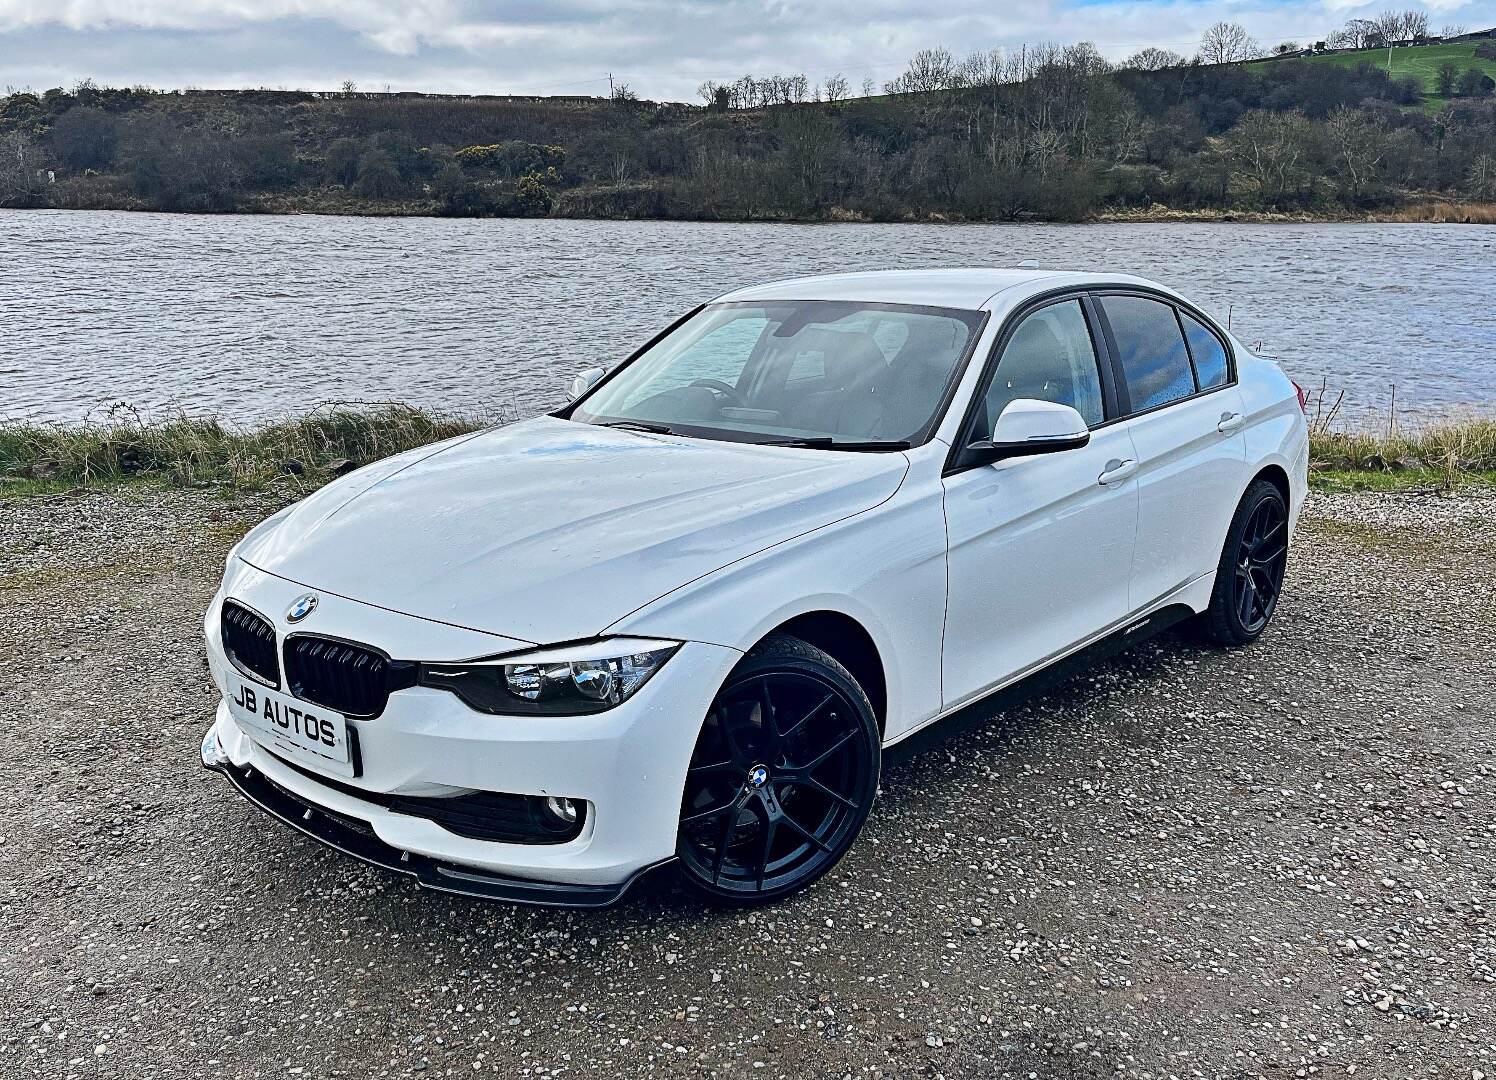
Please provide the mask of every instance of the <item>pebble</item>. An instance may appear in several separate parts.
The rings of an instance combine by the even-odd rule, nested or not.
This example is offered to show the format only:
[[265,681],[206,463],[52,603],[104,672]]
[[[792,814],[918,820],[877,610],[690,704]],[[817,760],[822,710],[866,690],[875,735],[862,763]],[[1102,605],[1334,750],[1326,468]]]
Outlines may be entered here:
[[0,502],[0,971],[0,1075],[18,1077],[192,1075],[255,1078],[497,1075],[521,1077],[907,1077],[1462,1076],[1485,1080],[1495,1055],[1496,730],[1488,723],[1496,601],[1496,501],[1485,495],[1313,495],[1276,623],[1254,648],[1218,653],[1166,634],[994,716],[977,710],[887,753],[879,801],[850,856],[809,893],[759,911],[709,910],[660,875],[611,911],[519,909],[422,892],[269,821],[194,762],[211,707],[197,622],[235,537],[276,506],[269,496],[173,491]]

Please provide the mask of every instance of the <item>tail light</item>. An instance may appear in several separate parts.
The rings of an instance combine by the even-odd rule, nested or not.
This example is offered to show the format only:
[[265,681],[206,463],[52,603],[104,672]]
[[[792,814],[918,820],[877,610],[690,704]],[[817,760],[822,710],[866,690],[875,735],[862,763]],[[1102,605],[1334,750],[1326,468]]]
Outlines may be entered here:
[[1309,412],[1307,397],[1305,389],[1295,381],[1290,380],[1296,392],[1299,405],[1303,413],[1307,416]]

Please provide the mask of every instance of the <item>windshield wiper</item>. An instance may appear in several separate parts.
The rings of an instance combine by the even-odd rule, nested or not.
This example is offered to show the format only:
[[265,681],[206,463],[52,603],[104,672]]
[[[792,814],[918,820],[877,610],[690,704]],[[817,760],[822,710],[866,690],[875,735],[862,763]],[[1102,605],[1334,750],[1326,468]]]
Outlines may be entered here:
[[600,426],[658,434],[678,434],[667,426],[643,421],[627,420],[603,422],[597,426]]
[[769,440],[755,443],[758,445],[781,446],[798,448],[829,449],[843,451],[890,451],[909,450],[911,446],[910,442],[898,440],[840,440],[829,437],[812,437],[799,439]]

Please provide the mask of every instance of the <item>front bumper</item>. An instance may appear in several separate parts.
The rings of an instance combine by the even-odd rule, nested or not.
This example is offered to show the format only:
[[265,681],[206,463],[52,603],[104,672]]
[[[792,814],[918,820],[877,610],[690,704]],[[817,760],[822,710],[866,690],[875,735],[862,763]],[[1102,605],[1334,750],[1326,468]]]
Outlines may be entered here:
[[[418,686],[395,692],[377,719],[347,721],[357,733],[363,772],[353,780],[329,776],[323,784],[301,760],[294,769],[237,725],[224,701],[202,743],[202,764],[225,775],[240,793],[279,820],[364,861],[414,876],[423,887],[519,902],[595,907],[612,903],[645,871],[674,857],[685,770],[710,701],[740,654],[719,646],[687,642],[633,698],[609,712],[577,717],[501,717],[474,712],[451,693]],[[374,794],[440,797],[478,790],[581,799],[589,804],[580,835],[561,843],[502,843],[461,836],[428,819],[387,809],[380,800],[358,798],[359,788]],[[432,623],[324,594],[314,616],[317,631],[414,659],[455,662],[496,651],[493,636]],[[305,587],[247,568],[230,574],[228,592],[262,612],[281,612]],[[232,670],[216,634],[222,591],[205,618],[208,665],[221,694]]]
[[382,841],[366,823],[328,811],[294,795],[250,766],[236,767],[219,746],[215,730],[210,728],[202,743],[202,765],[225,776],[240,794],[272,817],[337,850],[376,866],[414,877],[420,886],[437,891],[521,904],[589,908],[607,907],[619,900],[633,883],[654,867],[647,865],[613,886],[538,881],[492,873],[401,850]]

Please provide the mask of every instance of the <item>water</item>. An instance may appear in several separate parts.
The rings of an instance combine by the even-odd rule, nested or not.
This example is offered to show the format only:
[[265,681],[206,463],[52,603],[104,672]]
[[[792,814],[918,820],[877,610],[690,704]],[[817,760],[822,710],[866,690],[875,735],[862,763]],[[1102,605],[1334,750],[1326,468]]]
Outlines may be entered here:
[[1052,268],[1098,268],[1142,274],[1178,288],[1256,343],[1303,384],[1345,391],[1348,416],[1386,409],[1394,386],[1398,408],[1433,415],[1496,404],[1496,229],[1453,225],[813,225],[196,216],[62,211],[0,211],[0,416],[77,420],[121,401],[152,413],[184,408],[248,422],[302,411],[324,401],[395,401],[523,415],[557,404],[570,373],[617,361],[683,311],[731,287],[790,275],[873,268],[1014,264],[1028,258]]

